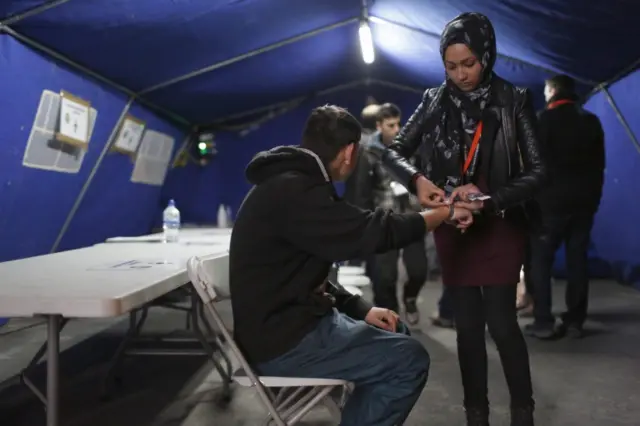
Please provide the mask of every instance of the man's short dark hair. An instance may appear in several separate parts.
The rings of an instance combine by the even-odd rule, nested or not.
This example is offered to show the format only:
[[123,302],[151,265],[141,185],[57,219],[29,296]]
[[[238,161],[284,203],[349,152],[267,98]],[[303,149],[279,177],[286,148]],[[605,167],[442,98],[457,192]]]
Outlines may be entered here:
[[553,89],[560,93],[567,94],[575,94],[575,81],[572,77],[565,75],[556,75],[546,80],[546,84]]
[[366,129],[371,131],[375,131],[376,127],[378,114],[380,106],[376,104],[370,104],[363,109],[361,113],[361,121],[363,129]]
[[392,103],[386,103],[381,105],[378,111],[377,118],[377,122],[381,122],[387,119],[398,118],[401,116],[401,112],[400,108],[396,105]]
[[313,109],[305,125],[302,137],[301,147],[308,149],[318,155],[325,165],[336,158],[341,149],[353,143],[358,143],[361,137],[361,126],[357,119],[345,109],[334,105],[326,105]]

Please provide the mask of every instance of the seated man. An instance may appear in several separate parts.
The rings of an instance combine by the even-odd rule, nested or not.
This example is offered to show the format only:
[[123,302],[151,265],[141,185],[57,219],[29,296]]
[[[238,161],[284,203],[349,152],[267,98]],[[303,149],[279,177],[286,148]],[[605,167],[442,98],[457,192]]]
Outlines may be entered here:
[[[365,257],[375,253],[399,248],[425,238],[425,233],[447,220],[456,221],[461,229],[471,225],[472,217],[468,211],[451,206],[445,206],[420,213],[395,214],[386,210],[366,211],[342,201],[335,192],[333,181],[344,180],[354,167],[361,130],[359,122],[344,109],[334,106],[314,108],[306,124],[300,146],[279,147],[256,155],[245,170],[248,180],[255,185],[247,195],[237,215],[230,244],[230,285],[236,341],[249,361],[261,375],[344,379],[355,383],[355,389],[344,408],[342,426],[399,425],[407,417],[426,383],[430,360],[427,352],[420,342],[404,334],[395,332],[398,316],[390,310],[373,307],[362,299],[327,281],[332,262]],[[434,186],[434,196],[443,196]]]

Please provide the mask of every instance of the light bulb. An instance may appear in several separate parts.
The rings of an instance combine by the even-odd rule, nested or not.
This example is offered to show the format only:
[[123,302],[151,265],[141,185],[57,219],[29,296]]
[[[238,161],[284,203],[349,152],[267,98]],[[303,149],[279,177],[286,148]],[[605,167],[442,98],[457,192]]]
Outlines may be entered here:
[[373,42],[371,29],[367,21],[363,21],[360,25],[359,30],[359,36],[360,44],[363,60],[367,64],[372,64],[375,59],[375,55]]

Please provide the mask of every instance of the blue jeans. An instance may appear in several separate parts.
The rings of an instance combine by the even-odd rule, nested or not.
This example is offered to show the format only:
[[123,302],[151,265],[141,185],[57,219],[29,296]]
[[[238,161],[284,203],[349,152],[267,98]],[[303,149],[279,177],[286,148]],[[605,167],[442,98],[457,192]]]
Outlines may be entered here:
[[429,354],[420,342],[409,336],[404,325],[395,333],[385,331],[348,317],[334,309],[321,320],[317,327],[303,338],[295,348],[275,359],[255,366],[260,375],[291,377],[315,377],[341,379],[353,382],[355,387],[343,410],[341,426],[391,426],[403,424],[426,384],[430,363]]

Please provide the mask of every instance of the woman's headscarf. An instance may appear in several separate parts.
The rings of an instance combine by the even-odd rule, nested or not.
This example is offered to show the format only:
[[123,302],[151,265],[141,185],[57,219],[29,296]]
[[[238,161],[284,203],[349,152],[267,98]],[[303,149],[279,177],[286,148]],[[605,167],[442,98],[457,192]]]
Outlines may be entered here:
[[[439,118],[439,123],[425,137],[425,148],[437,146],[438,150],[426,155],[436,155],[426,166],[427,173],[442,176],[461,177],[461,165],[468,150],[463,133],[473,134],[479,121],[483,118],[483,111],[490,101],[494,66],[496,58],[496,40],[493,27],[487,17],[478,13],[464,13],[455,18],[446,25],[441,36],[440,50],[443,61],[445,52],[450,45],[461,43],[469,47],[483,66],[480,85],[471,92],[462,92],[447,76],[439,100],[439,106],[442,113]],[[480,148],[476,153],[465,178],[471,178],[475,173]],[[488,137],[492,126],[486,123],[483,133],[482,141]]]
[[481,117],[483,109],[489,102],[490,98],[492,77],[497,54],[495,33],[492,24],[486,16],[478,13],[463,13],[455,18],[446,25],[442,33],[440,43],[440,52],[444,62],[446,48],[453,44],[465,44],[482,64],[482,78],[478,87],[470,92],[462,92],[447,76],[446,80],[448,96],[460,111],[462,119],[462,127],[467,132],[472,133]]

